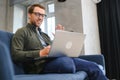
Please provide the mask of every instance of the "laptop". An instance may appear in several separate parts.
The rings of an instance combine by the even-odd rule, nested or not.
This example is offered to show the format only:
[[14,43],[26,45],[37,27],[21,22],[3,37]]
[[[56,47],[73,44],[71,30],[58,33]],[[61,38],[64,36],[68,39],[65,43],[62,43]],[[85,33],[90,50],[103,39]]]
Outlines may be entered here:
[[79,57],[77,56],[81,55],[81,53],[84,42],[85,35],[82,33],[72,32],[66,31],[58,30],[55,32],[55,36],[52,44],[51,47],[48,57],[58,57],[62,56],[75,57]]

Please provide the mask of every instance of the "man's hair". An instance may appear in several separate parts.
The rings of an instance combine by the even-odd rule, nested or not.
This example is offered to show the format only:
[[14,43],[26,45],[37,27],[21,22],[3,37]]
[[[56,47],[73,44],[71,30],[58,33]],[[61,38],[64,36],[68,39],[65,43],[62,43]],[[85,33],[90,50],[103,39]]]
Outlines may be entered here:
[[38,7],[45,10],[45,7],[39,4],[35,4],[31,5],[28,9],[28,13],[31,13],[29,14],[33,13],[34,8],[37,7]]

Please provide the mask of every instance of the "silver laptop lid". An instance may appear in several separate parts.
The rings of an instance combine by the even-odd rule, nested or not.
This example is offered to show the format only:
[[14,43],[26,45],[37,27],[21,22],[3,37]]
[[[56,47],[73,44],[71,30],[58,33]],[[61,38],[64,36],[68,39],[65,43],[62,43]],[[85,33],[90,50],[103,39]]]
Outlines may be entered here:
[[81,33],[74,32],[70,32],[66,31],[57,30],[55,34],[55,37],[51,46],[51,48],[50,52],[48,56],[51,57],[65,56],[74,57],[78,57],[80,54],[83,46],[84,40],[85,35]]

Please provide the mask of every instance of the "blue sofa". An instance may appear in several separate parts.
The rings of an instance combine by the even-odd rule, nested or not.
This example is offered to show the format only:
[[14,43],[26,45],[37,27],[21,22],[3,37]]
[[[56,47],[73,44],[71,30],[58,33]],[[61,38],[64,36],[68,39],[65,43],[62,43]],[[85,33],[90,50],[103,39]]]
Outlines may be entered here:
[[[17,64],[13,63],[12,58],[11,60],[10,49],[11,43],[11,39],[14,34],[9,32],[3,31],[0,30],[0,80],[87,80],[90,78],[87,75],[87,73],[83,71],[81,71],[74,73],[66,73],[60,74],[56,73],[52,74],[54,73],[44,74],[25,74],[21,64]],[[80,56],[79,58],[87,60],[96,62],[97,63],[102,66],[103,66],[103,71],[105,71],[105,66],[104,59],[103,55],[83,55],[85,56]]]

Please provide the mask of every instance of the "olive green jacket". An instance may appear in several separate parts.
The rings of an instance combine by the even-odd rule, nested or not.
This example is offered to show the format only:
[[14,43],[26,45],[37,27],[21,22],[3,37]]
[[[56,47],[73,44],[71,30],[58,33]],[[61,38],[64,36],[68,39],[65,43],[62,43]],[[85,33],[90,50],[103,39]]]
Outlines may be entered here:
[[[40,58],[39,51],[44,48],[38,37],[38,35],[36,31],[36,27],[35,26],[28,23],[26,26],[27,27],[24,27],[18,30],[14,35],[12,39],[12,44],[11,49],[12,53],[12,57],[15,62],[18,62],[25,63],[25,65],[24,65],[26,68],[31,66],[35,68],[37,62],[37,66],[38,65],[37,61],[33,62],[32,62],[29,61],[34,61],[35,59]],[[41,34],[46,44],[49,45],[51,44],[50,37],[49,39],[48,35],[42,32],[42,34]],[[31,62],[30,63],[31,64],[27,64],[28,63]]]

